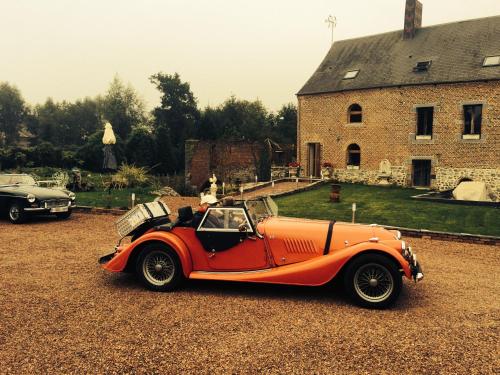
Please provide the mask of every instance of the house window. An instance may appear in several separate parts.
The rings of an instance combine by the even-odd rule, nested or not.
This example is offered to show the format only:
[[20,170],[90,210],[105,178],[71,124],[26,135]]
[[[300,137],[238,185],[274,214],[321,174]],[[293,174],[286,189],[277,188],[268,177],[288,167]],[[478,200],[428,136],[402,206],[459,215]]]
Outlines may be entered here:
[[417,120],[416,139],[432,139],[433,116],[434,108],[432,107],[421,107],[417,109]]
[[464,129],[462,139],[479,139],[481,134],[482,112],[482,104],[476,104],[472,105],[463,105],[464,121]]
[[359,72],[359,70],[354,70],[346,72],[343,78],[344,79],[352,79],[356,78]]
[[359,169],[360,163],[360,147],[356,144],[352,144],[348,146],[347,151],[347,164],[348,168],[357,169]]
[[500,55],[496,55],[498,56],[488,56],[484,58],[483,63],[483,67],[496,66],[500,65]]
[[430,59],[429,61],[421,61],[416,64],[413,69],[414,72],[424,72],[429,70],[431,63]]
[[358,104],[354,104],[349,107],[349,123],[358,122],[362,122],[363,120],[363,111],[360,105]]

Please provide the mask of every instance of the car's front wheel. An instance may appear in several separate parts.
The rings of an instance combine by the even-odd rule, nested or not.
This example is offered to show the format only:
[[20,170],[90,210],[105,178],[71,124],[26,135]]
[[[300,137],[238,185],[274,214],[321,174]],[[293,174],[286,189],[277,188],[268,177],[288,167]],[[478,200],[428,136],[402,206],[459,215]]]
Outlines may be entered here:
[[136,265],[136,271],[143,284],[148,288],[155,291],[170,291],[179,286],[183,279],[182,266],[176,253],[171,249],[165,245],[153,243],[145,246],[138,257]]
[[9,219],[11,223],[18,224],[24,222],[26,218],[26,215],[24,211],[23,207],[20,203],[16,202],[14,202],[9,206],[8,215]]
[[345,290],[354,302],[364,307],[383,309],[393,304],[399,295],[402,287],[402,277],[396,264],[390,259],[382,255],[376,254],[367,254],[354,259],[348,266],[344,275],[344,282]]

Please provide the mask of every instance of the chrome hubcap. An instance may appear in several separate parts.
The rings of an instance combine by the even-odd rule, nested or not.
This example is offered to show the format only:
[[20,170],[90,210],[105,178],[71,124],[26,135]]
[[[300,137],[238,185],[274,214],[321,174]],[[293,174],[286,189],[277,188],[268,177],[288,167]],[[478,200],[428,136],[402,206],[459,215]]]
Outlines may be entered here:
[[158,250],[159,251],[154,251],[148,254],[145,258],[142,265],[142,270],[144,275],[148,282],[154,285],[158,286],[162,286],[167,284],[173,279],[175,272],[175,265],[170,255],[162,251]]
[[14,207],[11,207],[9,212],[11,220],[17,220],[19,218],[20,212],[19,208],[16,206],[12,206]]
[[386,267],[376,263],[370,263],[364,265],[357,270],[354,276],[354,286],[358,295],[365,300],[371,302],[381,302],[388,298],[391,294],[394,288],[394,281],[392,275]]

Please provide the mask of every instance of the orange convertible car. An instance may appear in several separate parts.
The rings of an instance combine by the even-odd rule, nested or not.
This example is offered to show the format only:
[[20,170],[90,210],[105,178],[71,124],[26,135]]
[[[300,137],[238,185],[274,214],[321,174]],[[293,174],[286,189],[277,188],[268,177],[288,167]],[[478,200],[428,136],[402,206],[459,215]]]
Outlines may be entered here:
[[100,258],[103,269],[114,272],[129,271],[136,272],[147,288],[157,291],[169,291],[175,289],[186,279],[218,280],[317,286],[339,279],[354,302],[363,306],[375,308],[385,308],[396,300],[402,287],[402,276],[418,281],[424,277],[415,254],[401,239],[399,231],[391,231],[376,225],[361,225],[331,221],[310,220],[277,216],[277,207],[270,197],[258,200],[237,201],[231,206],[209,207],[203,216],[194,214],[191,207],[182,208],[176,221],[172,222],[168,219],[169,210],[164,204],[157,202],[139,205],[117,222],[118,231],[124,236],[132,236],[132,242],[125,246],[118,245],[114,252]]

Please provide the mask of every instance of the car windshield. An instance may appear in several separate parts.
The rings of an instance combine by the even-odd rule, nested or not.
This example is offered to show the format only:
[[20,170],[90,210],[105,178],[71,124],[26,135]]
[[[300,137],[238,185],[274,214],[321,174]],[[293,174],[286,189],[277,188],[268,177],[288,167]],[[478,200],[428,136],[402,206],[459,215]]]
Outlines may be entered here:
[[244,203],[246,203],[247,209],[251,219],[256,226],[260,219],[270,216],[278,216],[278,208],[275,202],[270,197],[266,197],[261,199],[255,200],[248,200]]
[[36,182],[31,176],[27,175],[0,175],[0,185],[36,185]]

